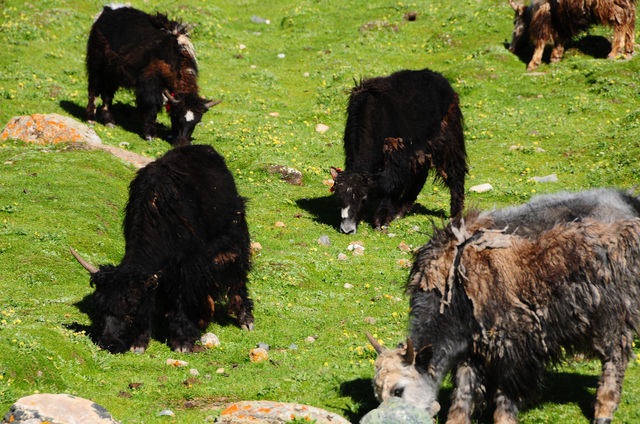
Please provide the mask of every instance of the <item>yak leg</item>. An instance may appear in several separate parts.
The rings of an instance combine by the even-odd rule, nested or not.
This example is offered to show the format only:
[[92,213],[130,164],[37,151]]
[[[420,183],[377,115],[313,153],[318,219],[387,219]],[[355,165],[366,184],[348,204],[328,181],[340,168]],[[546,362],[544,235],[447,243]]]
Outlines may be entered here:
[[558,62],[561,60],[565,50],[564,41],[562,40],[556,42],[553,49],[551,53],[550,61],[554,63]]
[[151,141],[156,137],[156,117],[162,106],[163,101],[161,92],[161,85],[151,81],[146,81],[136,88],[136,100],[138,108],[142,116],[143,126],[143,135],[146,140]]
[[484,401],[484,391],[479,377],[475,369],[467,364],[457,367],[456,374],[455,388],[452,397],[452,403],[448,412],[446,424],[471,424],[471,418],[475,406]]
[[96,122],[96,112],[97,110],[95,100],[96,102],[97,92],[95,85],[96,84],[91,82],[93,81],[89,81],[88,90],[88,103],[86,109],[86,116],[88,121],[92,124]]
[[496,406],[493,417],[494,421],[494,424],[517,424],[518,420],[517,418],[518,410],[516,403],[502,392],[502,390],[498,389],[494,397],[495,404]]
[[228,308],[229,314],[235,314],[241,328],[249,331],[254,329],[254,318],[252,313],[253,303],[249,297],[245,279],[242,279],[231,286],[228,293],[229,301],[229,306]]
[[196,323],[188,317],[182,305],[182,300],[179,298],[174,301],[174,305],[167,315],[168,327],[168,339],[170,347],[177,352],[190,352],[194,350],[194,344],[200,336],[200,331]]
[[625,25],[625,51],[624,51],[626,55],[633,55],[634,51],[635,35],[635,13],[632,13],[630,17],[631,21]]
[[144,353],[149,343],[151,334],[151,330],[147,329],[141,334],[135,338],[130,348],[131,351],[135,353]]
[[399,202],[397,199],[395,200],[389,197],[384,197],[380,202],[374,213],[373,217],[373,221],[374,227],[379,228],[388,224],[394,219],[398,216],[399,206]]
[[608,55],[607,59],[615,59],[620,53],[625,51],[626,34],[622,26],[616,25],[614,29],[614,37],[612,43],[612,49]]
[[411,184],[403,194],[400,199],[397,214],[398,217],[404,217],[410,210],[418,196],[424,185],[427,177],[428,172],[428,168],[419,170],[415,176],[414,174],[413,180]]
[[115,121],[111,113],[111,108],[113,99],[116,89],[108,88],[103,90],[101,95],[102,101],[101,114],[102,120],[105,125],[109,127],[114,127]]
[[620,400],[624,375],[627,365],[628,360],[626,355],[622,354],[621,357],[615,357],[603,362],[602,369],[603,371],[598,386],[596,397],[594,417],[594,424],[607,424],[612,422],[613,415],[618,406]]
[[536,69],[540,65],[546,44],[546,39],[538,39],[536,43],[535,49],[532,58],[527,67],[527,71],[532,71]]

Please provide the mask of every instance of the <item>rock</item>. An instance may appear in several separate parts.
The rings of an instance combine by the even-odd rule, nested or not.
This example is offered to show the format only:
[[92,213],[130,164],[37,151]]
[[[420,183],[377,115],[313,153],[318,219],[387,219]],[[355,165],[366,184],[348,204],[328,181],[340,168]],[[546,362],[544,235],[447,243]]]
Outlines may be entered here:
[[397,262],[397,264],[401,266],[403,268],[411,268],[412,264],[413,263],[409,260],[405,259],[399,259]]
[[269,116],[274,117],[278,117],[280,116],[279,112],[271,112],[270,111]]
[[298,348],[299,347],[295,344],[293,343],[289,345],[288,349],[293,350],[297,350]]
[[432,423],[433,421],[428,411],[419,408],[398,397],[392,397],[383,402],[375,409],[366,414],[360,421],[360,424],[404,424],[427,423]]
[[470,188],[469,191],[473,192],[480,193],[486,192],[492,190],[493,188],[490,183],[486,183],[478,185],[477,185]]
[[188,366],[188,362],[180,360],[172,359],[170,358],[166,360],[166,365],[169,366],[180,367],[184,367]]
[[312,336],[308,336],[310,337],[305,338],[305,342],[310,343],[314,343],[316,339],[316,337]]
[[218,368],[216,371],[217,374],[224,374],[225,370],[224,368]]
[[49,144],[57,144],[63,142],[68,142],[85,143],[95,145],[101,145],[102,141],[95,131],[86,125],[71,118],[53,113],[55,114],[37,114],[14,117],[9,121],[0,135],[0,139],[4,141],[8,138],[21,140],[29,143],[33,143],[42,145]]
[[267,343],[259,342],[257,346],[257,348],[260,348],[266,350],[264,351],[268,351],[270,350],[270,346]]
[[546,183],[557,182],[559,181],[556,174],[554,173],[543,177],[539,177],[535,176],[530,179],[532,180],[541,183]]
[[360,32],[364,32],[372,30],[376,30],[389,29],[394,32],[398,32],[399,28],[396,24],[393,24],[387,21],[376,20],[363,25],[359,28]]
[[315,131],[320,133],[324,133],[329,130],[329,127],[327,125],[319,123],[319,124],[316,125],[315,130]]
[[347,420],[336,414],[311,406],[292,403],[277,402],[271,401],[241,401],[229,405],[222,412],[215,423],[220,424],[280,424],[289,423],[293,417],[306,422],[314,422],[317,424],[351,424]]
[[174,412],[168,409],[167,409],[160,411],[158,414],[158,416],[175,416]]
[[322,235],[322,237],[321,235],[317,241],[319,245],[330,246],[331,244],[330,238],[326,235]]
[[305,77],[309,77],[310,75],[310,73],[308,72],[304,72],[303,75]]
[[292,185],[303,185],[303,174],[298,170],[292,167],[281,165],[269,165],[267,169],[270,174],[280,174],[282,175],[281,179]]
[[364,242],[358,241],[354,241],[349,244],[347,248],[348,250],[352,251],[353,255],[357,255],[359,256],[364,255],[365,246],[364,248],[363,243]]
[[208,348],[212,348],[220,345],[221,344],[218,337],[214,334],[210,332],[208,332],[201,336],[200,341],[202,345]]
[[411,249],[409,245],[407,245],[403,240],[398,246],[399,249],[404,252],[411,252]]
[[345,283],[343,287],[346,289],[352,289],[354,286],[353,285],[349,283]]
[[343,253],[339,253],[337,258],[338,260],[343,261],[347,259],[347,255]]
[[109,412],[103,407],[89,400],[66,394],[36,394],[30,396],[24,397],[15,402],[7,413],[4,418],[4,422],[16,424],[30,424],[47,422],[53,424],[85,423],[98,424],[116,424],[119,422],[112,418]]
[[364,322],[373,325],[375,325],[376,321],[375,318],[368,316],[363,319]]
[[274,223],[274,226],[280,228],[286,227],[286,224],[285,223],[281,221],[278,221]]
[[268,360],[268,353],[265,349],[259,348],[254,348],[256,349],[252,349],[249,353],[250,360],[255,363],[262,362]]
[[201,375],[200,374],[198,370],[194,368],[191,368],[189,371],[190,375],[197,376]]
[[255,23],[270,24],[270,20],[269,19],[265,19],[255,15],[252,15],[250,19],[251,19],[251,21]]
[[285,58],[285,54],[284,53],[280,53],[276,56],[281,59]]
[[250,247],[252,254],[254,254],[262,250],[262,246],[261,243],[257,242],[251,242]]

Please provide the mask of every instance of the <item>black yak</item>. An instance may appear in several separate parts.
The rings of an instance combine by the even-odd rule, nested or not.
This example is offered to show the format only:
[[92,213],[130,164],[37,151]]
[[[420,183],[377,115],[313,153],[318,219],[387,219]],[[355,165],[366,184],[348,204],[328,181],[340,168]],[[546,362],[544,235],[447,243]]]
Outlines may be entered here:
[[113,126],[114,120],[110,109],[114,95],[119,87],[134,88],[138,110],[142,116],[144,137],[151,141],[156,135],[156,116],[167,99],[175,145],[188,145],[195,126],[209,108],[219,102],[205,99],[198,94],[197,75],[197,63],[193,46],[187,34],[190,26],[169,20],[162,14],[150,15],[137,9],[121,6],[105,6],[91,28],[87,45],[86,65],[88,76],[88,103],[86,111],[88,120],[96,121],[96,96],[102,96],[101,118],[106,125]]
[[451,224],[442,230],[435,230],[432,239],[417,252],[406,290],[411,294],[410,336],[404,346],[387,351],[370,338],[378,353],[374,389],[379,400],[398,395],[435,415],[439,409],[437,395],[443,379],[450,370],[455,387],[447,424],[470,423],[472,413],[482,407],[489,396],[495,403],[494,423],[516,423],[518,406],[539,388],[546,366],[561,359],[565,353],[580,352],[600,358],[603,363],[603,372],[597,392],[594,423],[609,423],[619,401],[624,373],[631,350],[633,336],[640,322],[640,200],[630,194],[615,190],[600,189],[579,193],[561,193],[537,198],[528,204],[487,213],[470,212],[460,226]]
[[347,119],[344,137],[345,171],[331,167],[331,172],[334,182],[333,189],[341,211],[340,231],[349,235],[356,232],[358,223],[363,217],[366,203],[372,200],[378,203],[373,215],[373,224],[377,227],[384,226],[397,217],[402,217],[410,210],[425,182],[430,169],[435,169],[434,178],[444,183],[449,189],[451,197],[450,212],[452,217],[461,213],[464,201],[464,183],[467,166],[461,113],[458,96],[444,76],[427,69],[417,71],[403,70],[386,77],[379,77],[365,80],[352,89],[347,110]]
[[229,311],[235,314],[243,329],[253,329],[252,302],[248,296],[247,275],[250,265],[250,239],[245,217],[245,200],[237,192],[233,177],[227,168],[224,159],[211,146],[194,145],[175,148],[140,170],[130,186],[124,221],[125,254],[119,265],[104,265],[97,269],[72,252],[91,274],[91,284],[96,287],[93,297],[97,316],[96,335],[98,345],[114,353],[129,350],[144,351],[150,339],[152,322],[158,318],[164,321],[170,347],[180,352],[193,351],[194,344],[213,317],[214,302],[228,297]]
[[566,43],[579,33],[596,24],[610,25],[614,27],[614,36],[611,50],[607,58],[612,59],[616,58],[619,54],[632,55],[634,50],[635,26],[635,0],[532,0],[530,6],[525,6],[517,3],[513,0],[508,1],[515,12],[514,27],[509,50],[515,53],[522,43],[531,40],[535,47],[532,59],[528,64],[527,70],[535,70],[541,62],[546,43],[553,43],[554,47],[551,54],[551,62],[559,62],[563,55]]

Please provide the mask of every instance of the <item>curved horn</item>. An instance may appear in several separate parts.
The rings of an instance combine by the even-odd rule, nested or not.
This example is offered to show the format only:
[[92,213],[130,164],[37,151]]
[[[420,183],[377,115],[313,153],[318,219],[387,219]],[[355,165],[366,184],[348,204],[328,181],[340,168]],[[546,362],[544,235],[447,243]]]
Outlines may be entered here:
[[521,6],[513,0],[508,0],[508,1],[510,5],[514,11],[519,11],[519,10]]
[[222,102],[222,99],[218,99],[220,100],[210,100],[206,102],[204,106],[208,109]]
[[70,246],[69,248],[71,253],[76,259],[89,273],[93,274],[99,271],[99,269],[85,260]]
[[379,354],[385,351],[386,349],[378,343],[378,341],[374,339],[368,331],[367,330],[366,335],[369,341],[376,351]]
[[162,94],[170,103],[175,104],[179,102],[180,101],[176,100],[174,96],[166,89],[164,89]]
[[415,360],[415,353],[413,344],[410,338],[407,338],[406,348],[406,352],[404,356],[404,362],[408,365],[413,365]]

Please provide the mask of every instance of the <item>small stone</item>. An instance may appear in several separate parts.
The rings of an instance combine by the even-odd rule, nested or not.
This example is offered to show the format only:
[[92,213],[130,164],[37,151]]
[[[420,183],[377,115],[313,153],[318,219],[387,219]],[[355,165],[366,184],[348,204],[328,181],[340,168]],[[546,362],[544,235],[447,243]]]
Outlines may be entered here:
[[281,115],[277,112],[271,112],[270,111],[269,116],[275,117],[279,117]]
[[267,171],[272,174],[278,173],[282,175],[281,179],[293,185],[303,185],[303,173],[295,168],[283,165],[271,165],[267,167]]
[[238,48],[241,50],[242,50],[246,49],[246,45],[243,44],[239,44]]
[[353,285],[349,283],[345,283],[343,287],[346,289],[352,289],[354,286]]
[[160,411],[158,414],[158,416],[175,416],[174,412],[168,409],[167,409]]
[[188,362],[180,360],[172,359],[170,358],[166,360],[166,364],[167,366],[182,367],[186,367],[188,364]]
[[469,191],[473,192],[480,193],[486,192],[492,190],[493,188],[490,183],[486,183],[478,185],[477,185],[470,188]]
[[200,374],[198,370],[194,368],[191,368],[189,371],[190,375],[197,376],[201,375]]
[[252,349],[249,353],[250,360],[255,363],[262,362],[268,360],[268,353],[265,349],[259,348],[254,348],[256,349]]
[[281,59],[285,58],[285,54],[284,53],[280,53],[276,56]]
[[293,350],[297,350],[298,348],[299,347],[295,344],[293,343],[289,345],[288,349]]
[[543,177],[539,177],[535,176],[530,179],[532,180],[541,183],[548,183],[557,182],[559,181],[557,175],[554,173]]
[[286,227],[286,224],[284,222],[278,221],[274,223],[274,226],[280,228]]
[[216,374],[224,374],[225,370],[224,368],[219,368],[216,370]]
[[338,260],[343,261],[347,259],[347,255],[343,253],[339,253],[337,258]]
[[250,245],[252,252],[253,253],[260,252],[258,251],[262,250],[262,246],[261,243],[257,242],[252,242]]
[[376,322],[375,318],[368,316],[363,319],[364,322],[368,324],[374,325]]
[[361,420],[359,424],[383,424],[387,423],[402,424],[425,423],[431,423],[433,420],[428,410],[416,407],[405,400],[397,397],[391,397],[382,403],[375,409],[366,414]]
[[416,225],[415,225],[408,231],[411,233],[417,232],[420,231],[420,227]]
[[404,252],[409,252],[412,250],[409,245],[407,245],[403,240],[398,246],[399,249]]
[[25,423],[40,423],[46,420],[53,423],[73,423],[77,422],[97,424],[117,424],[118,422],[112,418],[108,411],[100,405],[92,401],[67,394],[35,394],[18,399],[11,407],[5,416],[3,422],[13,422],[14,424]]
[[270,350],[270,346],[267,343],[259,342],[257,346],[257,348],[260,348],[266,350],[264,351],[268,351]]
[[319,123],[319,124],[316,125],[315,130],[315,131],[320,133],[324,133],[329,130],[329,127],[327,125]]
[[220,345],[221,344],[218,337],[214,334],[210,332],[208,332],[201,336],[200,341],[202,345],[207,347],[208,348],[212,348]]
[[305,342],[310,343],[314,343],[316,339],[316,338],[312,336],[308,336],[310,337],[305,338]]
[[364,253],[365,248],[362,246],[354,246],[353,251],[353,255],[357,256],[361,256],[365,254]]
[[320,236],[318,240],[317,239],[318,244],[326,246],[330,246],[331,244],[331,242],[329,236],[325,235],[321,235],[323,236]]
[[410,261],[406,259],[399,259],[397,262],[397,264],[401,266],[403,268],[411,268],[412,264],[411,261]]
[[308,72],[304,72],[303,75],[305,77],[309,77],[310,75],[310,73]]
[[12,161],[6,161],[5,160],[4,165],[12,165],[15,163]]

